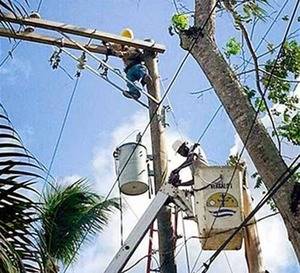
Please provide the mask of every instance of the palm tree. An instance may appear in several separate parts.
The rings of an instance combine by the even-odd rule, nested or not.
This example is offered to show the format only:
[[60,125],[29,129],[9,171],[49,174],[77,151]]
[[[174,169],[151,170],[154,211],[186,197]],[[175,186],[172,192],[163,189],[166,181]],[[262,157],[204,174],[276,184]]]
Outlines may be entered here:
[[40,258],[38,245],[34,243],[35,231],[34,224],[37,219],[36,214],[38,207],[36,203],[32,201],[35,191],[33,187],[36,179],[41,177],[38,173],[43,169],[28,151],[24,148],[5,111],[0,103],[1,110],[0,115],[0,273],[19,273],[28,272],[33,273],[42,271],[42,265]]
[[44,252],[46,256],[46,273],[56,273],[59,271],[58,264],[59,262],[67,266],[77,258],[78,251],[82,244],[89,237],[102,230],[104,226],[108,223],[109,217],[113,210],[119,208],[119,203],[117,199],[106,199],[92,192],[87,183],[82,179],[68,186],[61,186],[54,190],[53,189],[45,195],[43,202],[41,213],[42,228],[40,237]]
[[[101,231],[108,221],[111,212],[119,207],[117,199],[106,199],[92,192],[86,181],[82,179],[75,182],[68,186],[53,187],[42,197],[35,190],[37,179],[42,179],[45,174],[45,169],[24,147],[17,133],[14,129],[2,105],[0,105],[0,140],[0,273],[58,273],[58,264],[69,265],[76,258],[80,245],[97,232]],[[41,200],[38,204],[32,200]]]

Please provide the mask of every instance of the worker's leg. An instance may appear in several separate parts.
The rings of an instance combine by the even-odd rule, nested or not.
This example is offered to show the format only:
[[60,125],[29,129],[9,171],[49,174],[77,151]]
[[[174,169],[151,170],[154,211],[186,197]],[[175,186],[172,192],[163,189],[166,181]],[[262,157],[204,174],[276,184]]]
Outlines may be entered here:
[[[127,79],[134,83],[136,81],[140,80],[141,76],[140,65],[138,64],[136,65],[135,65],[128,70],[126,74]],[[128,91],[135,99],[139,98],[141,94],[140,93],[140,92],[133,84],[129,83],[127,83]]]

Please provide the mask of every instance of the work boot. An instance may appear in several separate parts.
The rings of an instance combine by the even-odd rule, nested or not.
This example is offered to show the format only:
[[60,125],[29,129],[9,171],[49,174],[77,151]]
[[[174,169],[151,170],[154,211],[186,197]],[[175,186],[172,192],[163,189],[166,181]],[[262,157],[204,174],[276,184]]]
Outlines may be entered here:
[[145,74],[141,81],[142,86],[145,86],[147,84],[148,85],[152,84],[152,79],[150,75],[146,74],[146,76]]
[[123,91],[123,95],[127,98],[134,99],[136,100],[139,99],[140,95],[141,96],[140,92],[135,93],[127,91]]

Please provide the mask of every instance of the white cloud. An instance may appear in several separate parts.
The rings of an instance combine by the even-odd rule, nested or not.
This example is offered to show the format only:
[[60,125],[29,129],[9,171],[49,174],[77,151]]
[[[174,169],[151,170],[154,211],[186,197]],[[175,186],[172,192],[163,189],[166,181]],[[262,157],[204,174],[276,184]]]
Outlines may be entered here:
[[13,84],[18,81],[18,79],[22,78],[23,80],[27,80],[29,77],[31,73],[32,69],[29,61],[28,60],[20,59],[15,57],[12,59],[8,60],[6,64],[0,68],[0,73],[1,77],[5,77],[6,82],[9,84]]
[[[94,185],[100,193],[106,194],[116,178],[112,153],[117,146],[131,133],[136,129],[142,131],[146,125],[147,119],[145,115],[137,114],[129,118],[120,126],[111,132],[107,137],[108,141],[105,143],[99,143],[95,149],[93,163],[96,184]],[[79,273],[83,272],[94,273],[104,272],[106,267],[118,250],[120,246],[120,223],[119,214],[116,213],[109,224],[102,233],[94,241],[87,244],[84,248],[79,259],[69,271],[73,273]],[[279,273],[281,266],[290,264],[294,261],[296,263],[295,256],[287,240],[287,236],[283,225],[279,217],[259,223],[259,229],[262,240],[262,248],[267,269],[274,273]],[[125,239],[150,202],[148,198],[147,194],[135,197],[126,197],[126,209],[124,213],[124,237]],[[247,272],[246,264],[243,250],[239,251],[227,251],[226,253],[230,262],[233,272]],[[179,165],[182,160],[179,156],[175,156],[173,151],[170,146],[177,137],[175,132],[168,131],[167,138],[168,136],[167,146],[169,157],[172,159],[169,165],[171,169]],[[219,256],[211,268],[211,272],[226,272],[231,273],[224,254]],[[201,249],[200,242],[196,239],[192,239],[188,241],[190,260],[192,266]],[[128,266],[132,264],[140,258],[147,254],[148,237],[146,234],[145,238],[127,265]],[[177,262],[178,272],[186,272],[185,252],[183,248],[176,258]],[[191,222],[186,222],[186,227],[187,237],[194,236],[198,236],[196,223]],[[206,251],[202,253],[201,258],[195,269],[198,269],[201,265],[213,252]],[[137,273],[145,270],[145,260],[144,260],[130,272]],[[240,140],[236,136],[235,143],[235,147],[231,148],[231,152],[237,152],[242,146]],[[149,149],[149,154],[151,149],[149,134],[146,134],[143,142]],[[253,166],[247,154],[246,159],[251,173],[253,170]],[[178,233],[182,235],[182,228],[181,221],[179,221]],[[180,250],[183,241],[181,238],[178,242],[179,246],[176,251]],[[266,214],[270,212],[266,207],[262,213]],[[133,134],[126,142],[134,140]],[[111,196],[117,196],[117,190],[115,190]],[[257,202],[260,194],[255,192]],[[280,249],[280,259],[279,257],[278,249]],[[155,247],[157,247],[155,238]]]
[[[273,273],[278,273],[282,272],[282,268],[286,267],[292,264],[297,264],[297,259],[292,248],[291,244],[288,239],[287,233],[283,221],[279,215],[257,223],[258,226],[262,249],[263,256],[266,268],[268,270]],[[252,190],[252,194],[254,198],[254,202],[253,207],[257,204],[262,197],[262,190],[266,189],[264,188],[260,190],[253,189],[255,182],[253,179],[249,179],[249,185]],[[247,151],[245,151],[242,157],[246,164],[247,165],[248,175],[250,175],[256,171],[254,164],[253,164]],[[235,154],[240,152],[243,146],[242,142],[236,133],[234,146],[231,148],[230,153]],[[257,219],[271,213],[271,211],[267,204],[257,213]]]

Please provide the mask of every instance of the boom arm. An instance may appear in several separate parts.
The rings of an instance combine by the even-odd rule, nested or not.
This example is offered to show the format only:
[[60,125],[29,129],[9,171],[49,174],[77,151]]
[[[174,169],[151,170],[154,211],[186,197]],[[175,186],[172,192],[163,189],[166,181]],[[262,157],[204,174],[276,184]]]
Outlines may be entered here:
[[120,273],[128,261],[143,238],[148,230],[150,225],[155,219],[158,213],[163,206],[168,201],[169,197],[174,198],[175,203],[180,203],[180,206],[187,214],[189,216],[193,215],[192,207],[189,201],[186,197],[184,193],[180,190],[172,185],[165,183],[161,188],[149,206],[133,229],[124,243],[124,244],[117,253],[106,269],[104,273]]

